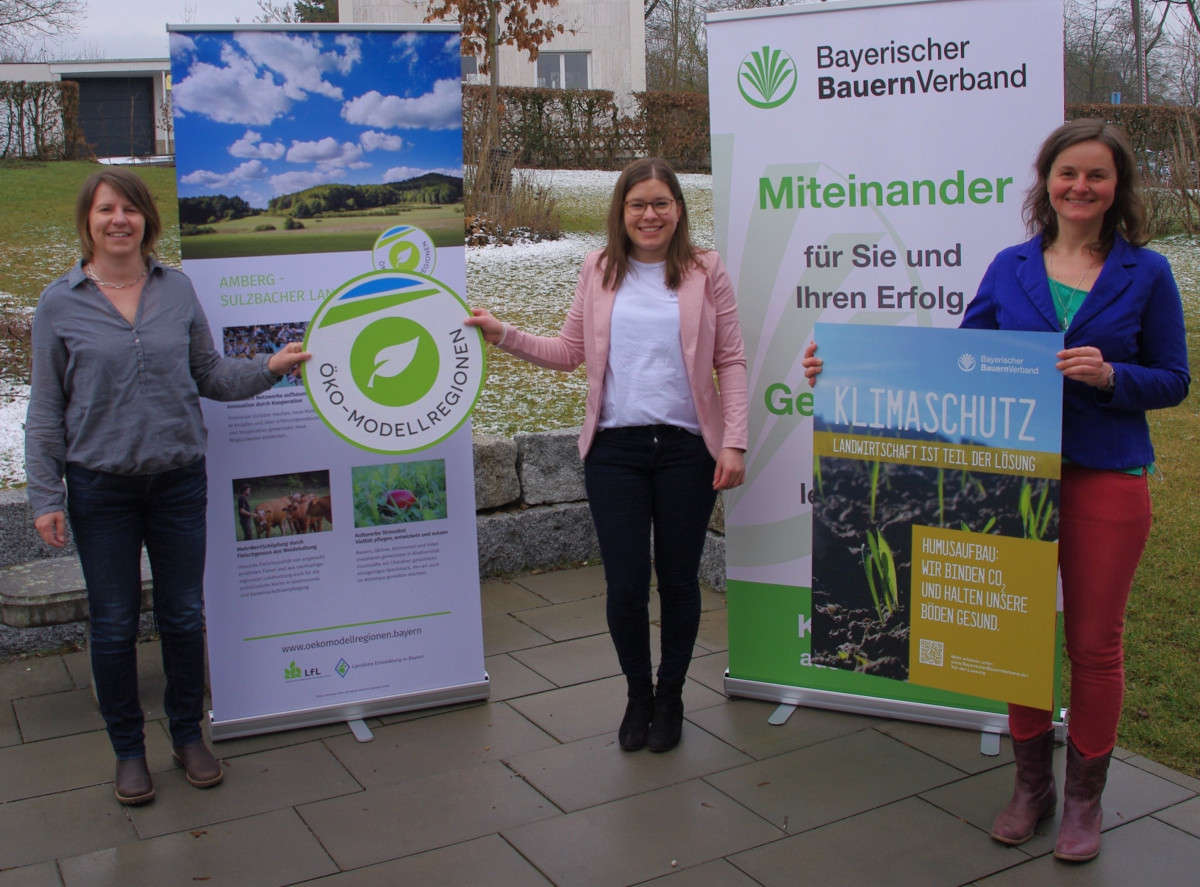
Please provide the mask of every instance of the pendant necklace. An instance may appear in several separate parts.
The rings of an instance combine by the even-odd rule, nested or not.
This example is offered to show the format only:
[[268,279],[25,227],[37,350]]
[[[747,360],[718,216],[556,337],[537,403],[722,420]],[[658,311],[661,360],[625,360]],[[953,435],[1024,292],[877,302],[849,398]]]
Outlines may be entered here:
[[[1071,288],[1065,299],[1061,301],[1055,287],[1050,288],[1060,322],[1060,327],[1064,332],[1068,329],[1070,321],[1068,313],[1074,295],[1080,293],[1082,284],[1089,274],[1096,266],[1096,262],[1093,260],[1088,263],[1075,286]],[[1048,275],[1051,280],[1065,288],[1066,284],[1054,278],[1053,269],[1053,255],[1048,249],[1045,253],[1048,261]],[[1082,293],[1086,297],[1086,290]],[[1078,303],[1083,303],[1081,298]],[[1075,312],[1071,312],[1072,318]]]
[[86,276],[95,283],[101,286],[114,289],[122,289],[131,287],[135,285],[145,278],[148,272],[148,265],[144,266],[140,274],[131,281],[124,283],[111,283],[103,281],[96,276],[90,263],[82,268]]

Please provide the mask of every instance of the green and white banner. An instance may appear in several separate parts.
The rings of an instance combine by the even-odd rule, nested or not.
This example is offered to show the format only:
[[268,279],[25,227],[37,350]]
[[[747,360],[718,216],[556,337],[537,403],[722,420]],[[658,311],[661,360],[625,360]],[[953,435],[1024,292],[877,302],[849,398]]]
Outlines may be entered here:
[[459,32],[445,26],[375,27],[253,25],[171,29],[173,104],[183,261],[205,308],[217,345],[230,357],[252,357],[301,340],[314,356],[304,368],[248,402],[204,404],[208,434],[209,502],[206,608],[213,707],[212,734],[218,739],[487,697],[479,588],[470,414],[486,373],[479,331],[466,326]]
[[883,326],[956,327],[994,253],[1025,238],[1021,207],[1037,148],[1048,132],[1063,121],[1062,8],[1059,0],[851,0],[709,15],[708,28],[714,203],[717,244],[734,277],[747,349],[751,400],[747,482],[726,497],[726,542],[730,639],[728,691],[734,694],[1004,730],[1003,704],[850,670],[824,668],[812,659],[812,549],[814,488],[813,393],[804,380],[800,359],[817,322]]

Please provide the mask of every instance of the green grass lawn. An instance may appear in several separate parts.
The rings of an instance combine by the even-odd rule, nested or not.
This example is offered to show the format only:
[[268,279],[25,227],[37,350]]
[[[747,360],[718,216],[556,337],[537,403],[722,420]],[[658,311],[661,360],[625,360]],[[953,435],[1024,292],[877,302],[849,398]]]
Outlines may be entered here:
[[[1118,741],[1124,748],[1200,778],[1200,605],[1200,459],[1200,396],[1193,396],[1180,407],[1151,414],[1151,425],[1164,482],[1150,482],[1155,512],[1155,526],[1131,594],[1127,624],[1127,692]],[[45,285],[64,272],[78,254],[72,219],[74,194],[82,180],[98,165],[85,163],[0,165],[0,291],[11,294],[18,305],[32,305]],[[139,168],[158,199],[167,229],[161,251],[164,262],[179,263],[174,168]],[[1200,280],[1200,261],[1186,269],[1173,257],[1184,298],[1192,368],[1200,366],[1200,294],[1187,281]],[[495,360],[488,386],[512,389],[513,397],[522,396],[522,382],[504,369],[504,360]],[[572,210],[563,216],[568,228],[587,222],[602,228],[603,211]],[[533,413],[542,405],[532,400],[523,407]]]
[[[284,230],[285,217],[267,214],[214,223],[216,233],[184,237],[181,243],[184,257],[190,259],[268,255],[290,255],[329,252],[370,251],[381,233],[389,228],[401,224],[412,225],[425,231],[439,247],[463,245],[464,218],[461,204],[449,206],[416,207],[393,215],[377,214],[335,214],[303,220],[304,229]],[[265,225],[272,225],[276,229],[269,231],[254,230]]]

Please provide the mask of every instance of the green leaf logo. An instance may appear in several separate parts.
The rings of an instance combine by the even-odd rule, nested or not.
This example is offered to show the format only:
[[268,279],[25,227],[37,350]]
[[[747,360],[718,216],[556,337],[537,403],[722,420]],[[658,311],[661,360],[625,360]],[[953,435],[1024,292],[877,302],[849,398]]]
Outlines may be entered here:
[[400,375],[412,362],[417,352],[419,339],[415,339],[384,348],[375,356],[376,364],[374,371],[367,384],[367,388],[374,387],[376,380],[381,376],[389,378]]
[[752,52],[743,60],[738,72],[738,87],[742,96],[750,105],[761,109],[771,109],[784,104],[795,91],[798,81],[797,67],[794,61],[787,53],[764,45],[761,50]]
[[285,679],[290,680],[300,678],[302,675],[302,671],[293,660],[285,670]]
[[387,407],[402,407],[417,402],[430,391],[437,379],[439,368],[438,347],[431,334],[419,324],[407,318],[389,317],[371,323],[357,336],[350,354],[350,372],[361,393],[377,404]]

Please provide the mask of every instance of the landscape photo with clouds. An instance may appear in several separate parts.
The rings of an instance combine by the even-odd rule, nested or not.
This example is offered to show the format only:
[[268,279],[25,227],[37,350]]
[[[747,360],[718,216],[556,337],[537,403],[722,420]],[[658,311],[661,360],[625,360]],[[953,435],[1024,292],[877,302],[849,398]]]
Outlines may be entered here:
[[381,232],[400,224],[422,228],[439,247],[463,244],[460,49],[458,34],[442,31],[247,30],[180,31],[171,33],[172,91],[182,250],[185,259],[370,250]]

